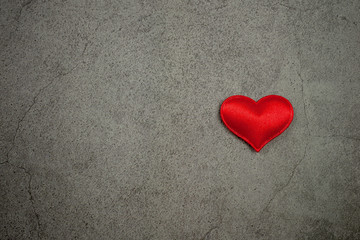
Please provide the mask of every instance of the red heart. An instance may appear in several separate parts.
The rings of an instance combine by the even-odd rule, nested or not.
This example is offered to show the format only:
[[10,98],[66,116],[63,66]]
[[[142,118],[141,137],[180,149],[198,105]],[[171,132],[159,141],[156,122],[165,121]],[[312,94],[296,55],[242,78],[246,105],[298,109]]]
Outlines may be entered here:
[[221,119],[230,131],[247,142],[258,152],[270,141],[281,134],[291,124],[293,117],[293,108],[290,102],[286,98],[276,95],[270,95],[262,98],[257,102],[245,96],[237,95],[228,98],[223,102],[220,111]]

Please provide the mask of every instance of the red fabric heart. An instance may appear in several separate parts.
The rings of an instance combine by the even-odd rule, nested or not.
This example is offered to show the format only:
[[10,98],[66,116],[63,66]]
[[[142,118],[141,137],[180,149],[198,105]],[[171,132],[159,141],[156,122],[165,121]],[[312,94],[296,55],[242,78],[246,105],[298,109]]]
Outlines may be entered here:
[[228,129],[236,135],[244,140],[248,143],[258,152],[270,141],[281,134],[291,124],[293,117],[293,108],[290,102],[286,98],[276,95],[265,96],[256,102],[252,99],[245,96],[237,95],[227,98],[221,105],[220,113],[222,120]]

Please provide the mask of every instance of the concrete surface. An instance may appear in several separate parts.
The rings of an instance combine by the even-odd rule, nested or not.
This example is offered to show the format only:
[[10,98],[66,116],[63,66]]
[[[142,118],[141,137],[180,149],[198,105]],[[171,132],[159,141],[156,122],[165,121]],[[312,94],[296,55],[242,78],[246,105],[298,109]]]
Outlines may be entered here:
[[[0,71],[1,84],[0,173],[0,239],[245,239],[352,240],[360,237],[360,0],[280,0],[276,1],[196,0],[147,1],[143,0],[28,0],[1,0]],[[219,117],[219,105],[230,95],[246,95],[256,100],[270,94],[279,94],[289,99],[294,106],[295,116],[291,127],[257,153],[225,128]]]

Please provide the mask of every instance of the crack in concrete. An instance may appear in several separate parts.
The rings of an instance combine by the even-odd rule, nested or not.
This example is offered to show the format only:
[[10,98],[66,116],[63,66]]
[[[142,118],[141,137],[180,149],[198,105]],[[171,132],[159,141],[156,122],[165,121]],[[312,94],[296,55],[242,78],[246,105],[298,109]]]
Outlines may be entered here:
[[280,2],[276,3],[278,4],[274,4],[277,5],[282,6],[290,10],[292,10],[302,12],[314,11],[319,10],[323,7],[327,5],[328,5],[328,3],[324,3],[314,7],[310,8],[308,8],[296,7],[284,4]]
[[[305,96],[304,79],[301,75],[302,70],[301,49],[301,40],[296,37],[298,42],[299,47],[298,56],[299,65],[299,69],[297,73],[301,82],[301,92],[303,105],[303,109],[304,115],[307,134],[308,137],[310,137],[309,121],[306,108],[307,108],[306,103]],[[306,158],[307,150],[307,149],[309,145],[309,141],[307,141],[305,146],[303,155],[301,159],[296,163],[292,171],[291,172],[289,177],[287,181],[279,190],[274,193],[260,213],[262,214],[263,213],[268,210],[268,209],[270,205],[277,196],[279,194],[286,188],[289,186],[294,176],[296,171],[299,166],[304,160]],[[300,19],[302,22],[302,11],[304,11],[300,9]]]
[[28,189],[29,199],[31,203],[32,209],[36,219],[36,222],[38,230],[37,233],[38,239],[41,239],[40,235],[41,227],[40,218],[38,212],[36,211],[34,198],[33,195],[31,186],[32,180],[32,174],[24,168],[23,167],[19,167],[19,168],[24,170],[24,171],[29,177],[28,185]]
[[18,31],[20,22],[20,19],[22,15],[24,9],[33,3],[36,0],[29,0],[22,4],[21,3],[20,9],[18,13],[13,19],[15,20],[16,24],[13,31],[11,31],[7,40],[5,40],[4,48],[8,47],[9,43],[13,37],[14,34]]
[[20,130],[21,125],[30,111],[31,111],[33,107],[37,102],[38,97],[48,88],[54,83],[56,79],[60,78],[72,72],[79,64],[77,64],[77,65],[68,71],[64,73],[61,73],[54,77],[55,78],[39,90],[35,96],[33,98],[32,102],[28,108],[24,113],[23,115],[17,123],[17,127],[16,127],[14,136],[12,140],[10,149],[7,151],[6,156],[7,160],[6,161],[1,163],[2,164],[9,162],[11,152],[15,146],[15,142]]
[[5,232],[6,235],[4,235],[8,238],[6,239],[10,239],[9,232],[6,225],[4,226]]
[[[297,73],[299,78],[301,81],[301,90],[303,106],[304,116],[306,121],[305,122],[307,131],[307,135],[310,136],[309,121],[307,113],[307,109],[305,95],[305,89],[304,87],[305,83],[304,79],[301,74],[302,72],[302,67],[301,44],[301,39],[295,35],[296,39],[297,37],[298,45],[298,49],[299,47],[298,53],[299,69]],[[300,10],[300,21],[302,21],[302,13]]]
[[346,23],[350,25],[354,25],[357,26],[357,23],[354,21],[349,20],[347,17],[339,15],[336,16],[339,17],[341,20],[346,22]]
[[22,4],[21,5],[21,6],[20,10],[18,14],[15,18],[15,19],[18,23],[24,9],[35,1],[36,0],[29,0],[27,1]]
[[292,180],[295,175],[296,170],[306,157],[308,145],[309,145],[309,143],[308,141],[305,147],[303,157],[297,162],[295,166],[291,172],[290,176],[287,181],[279,190],[275,192],[271,198],[269,200],[261,212],[262,213],[268,210],[269,207],[272,202],[277,196],[280,193],[286,188],[289,186]]
[[214,231],[214,230],[219,228],[219,226],[215,226],[211,228],[210,228],[200,240],[209,240],[209,237],[212,231]]
[[[34,197],[32,191],[31,185],[32,179],[32,175],[26,168],[21,166],[17,166],[11,163],[10,162],[10,152],[14,149],[16,140],[18,136],[20,129],[21,125],[25,119],[28,114],[32,109],[37,102],[40,95],[54,83],[57,79],[65,76],[69,74],[79,66],[80,62],[77,64],[67,72],[61,73],[54,77],[52,81],[47,84],[38,91],[33,98],[32,102],[28,108],[24,113],[17,123],[17,125],[14,136],[11,143],[11,147],[9,149],[6,154],[6,161],[0,163],[0,165],[8,163],[10,165],[14,167],[22,170],[28,175],[29,179],[27,189],[29,195],[29,199],[31,203],[33,213],[34,213],[36,220],[37,229],[37,233],[38,239],[41,239],[41,233],[40,235],[41,228],[40,217],[37,211],[36,212]],[[84,48],[82,52],[79,57],[80,60],[84,55],[90,42],[89,38],[92,36],[90,34],[86,39],[86,43],[84,44]],[[34,0],[30,0],[23,5],[23,8],[30,4]],[[97,30],[101,24],[95,29],[95,33]]]
[[[301,81],[301,92],[302,96],[303,108],[304,115],[307,134],[308,137],[340,137],[352,140],[359,141],[360,139],[360,138],[353,137],[342,135],[319,136],[315,136],[311,135],[311,132],[309,126],[309,120],[307,112],[306,96],[304,87],[305,85],[305,81],[301,74],[302,72],[301,48],[301,40],[297,39],[299,46],[298,56],[299,64],[299,69],[297,73],[299,78]],[[296,164],[291,173],[289,178],[285,184],[277,191],[274,193],[265,206],[261,212],[261,214],[268,210],[268,209],[270,205],[277,196],[279,194],[286,188],[288,187],[292,180],[298,167],[303,162],[306,157],[307,151],[309,145],[309,141],[308,140],[305,146],[303,156]],[[298,10],[300,15],[300,19],[302,22],[302,12],[305,12],[311,10],[316,10],[327,4],[323,4],[315,8],[311,9],[300,9],[288,6],[281,3],[277,4],[288,8],[294,10]]]
[[293,10],[297,11],[301,10],[297,8],[292,6],[289,6],[285,4],[279,2],[278,4],[277,2],[277,5],[282,6],[290,10]]
[[93,33],[88,35],[85,39],[86,43],[85,41],[84,47],[82,53],[81,53],[79,58],[81,59],[84,55],[91,41],[90,42],[90,37],[91,37],[96,34],[97,30],[107,21],[102,22],[104,23],[98,25],[93,31]]
[[318,135],[310,135],[311,137],[326,138],[343,138],[356,141],[360,141],[360,138],[356,137],[349,136],[343,135],[328,135],[324,136]]
[[[31,185],[33,177],[29,170],[24,167],[15,165],[10,162],[10,152],[14,149],[16,140],[18,136],[20,129],[21,125],[25,119],[28,114],[32,109],[37,102],[38,99],[41,94],[53,84],[55,83],[56,79],[63,77],[69,74],[73,71],[80,65],[80,61],[77,61],[78,63],[74,67],[67,71],[59,74],[54,77],[52,81],[47,84],[38,91],[33,98],[32,102],[17,123],[17,126],[11,143],[11,147],[9,149],[6,154],[6,161],[0,163],[0,165],[4,164],[8,164],[16,168],[23,170],[26,175],[28,175],[29,179],[27,187],[27,191],[29,195],[29,199],[31,203],[32,210],[36,218],[37,232],[38,239],[41,239],[41,233],[40,235],[41,228],[40,217],[35,207],[35,201],[33,196],[32,189]],[[86,43],[84,44],[84,48],[82,52],[79,57],[79,60],[83,57],[85,53],[90,42],[89,38],[93,35],[91,33],[86,39]],[[30,0],[24,4],[22,8],[26,7],[28,5],[35,0]],[[97,26],[94,32],[102,25]]]
[[[41,228],[40,217],[37,211],[36,211],[34,198],[33,196],[31,184],[32,182],[32,175],[26,168],[21,166],[17,166],[9,162],[5,162],[7,163],[11,166],[18,169],[22,170],[28,176],[27,191],[31,205],[32,210],[34,215],[35,215],[37,228],[37,233],[38,239],[41,239],[41,235],[40,232]],[[3,162],[2,164],[4,164]]]
[[306,120],[305,124],[306,122],[307,135],[310,136],[309,121],[306,108],[306,103],[304,89],[304,80],[301,75],[301,60],[299,60],[300,62],[300,69],[298,73],[298,75],[301,81],[301,89],[302,95],[303,107],[304,115]]
[[[38,98],[41,94],[43,92],[48,88],[54,83],[56,79],[63,77],[69,74],[79,66],[80,62],[80,60],[84,55],[90,42],[89,38],[94,34],[90,34],[85,40],[86,40],[83,50],[79,57],[78,64],[77,64],[72,68],[66,72],[63,73],[59,73],[58,75],[54,77],[52,81],[51,81],[39,90],[35,96],[33,98],[32,102],[28,108],[24,113],[23,115],[17,123],[17,125],[14,136],[11,142],[11,146],[7,152],[6,155],[6,161],[0,163],[0,165],[6,163],[8,163],[10,158],[9,156],[11,152],[15,146],[15,142],[19,132],[21,124],[24,120],[30,111],[36,103]],[[94,32],[96,32],[101,25],[100,23],[95,29]],[[29,5],[30,3],[26,4]]]

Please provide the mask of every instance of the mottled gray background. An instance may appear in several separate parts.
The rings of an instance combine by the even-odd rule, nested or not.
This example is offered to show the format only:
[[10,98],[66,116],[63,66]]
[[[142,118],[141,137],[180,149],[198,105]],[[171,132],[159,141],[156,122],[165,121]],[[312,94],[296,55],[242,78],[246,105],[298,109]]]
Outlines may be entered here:
[[[204,239],[352,240],[360,237],[360,0],[279,0],[275,1],[245,0],[174,0],[170,1],[116,0],[1,0],[0,67],[1,89],[0,102],[0,160],[0,239]],[[270,94],[282,95],[293,103],[295,114],[293,123],[285,132],[257,153],[225,128],[219,117],[219,106],[225,98],[236,94],[246,95],[256,100]]]

